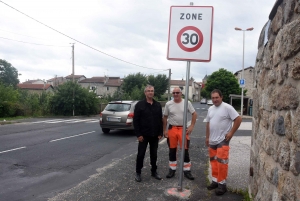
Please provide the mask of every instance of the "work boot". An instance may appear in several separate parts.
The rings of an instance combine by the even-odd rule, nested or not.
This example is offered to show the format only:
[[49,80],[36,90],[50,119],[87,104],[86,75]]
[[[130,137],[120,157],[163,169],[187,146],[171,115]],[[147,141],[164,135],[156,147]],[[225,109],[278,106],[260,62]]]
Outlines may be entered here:
[[175,176],[175,174],[176,170],[169,169],[169,172],[166,176],[166,178],[171,178]]
[[194,178],[191,173],[191,171],[184,171],[184,176],[189,179],[192,180],[194,180]]
[[208,191],[209,190],[212,190],[218,188],[218,183],[213,181],[212,182],[209,186],[207,186]]
[[220,184],[219,182],[218,187],[215,191],[216,195],[222,195],[227,192],[227,189],[226,184]]
[[160,175],[156,172],[154,172],[150,175],[153,177],[158,180],[161,180],[162,179]]
[[137,182],[141,182],[141,174],[140,173],[136,173],[135,179]]

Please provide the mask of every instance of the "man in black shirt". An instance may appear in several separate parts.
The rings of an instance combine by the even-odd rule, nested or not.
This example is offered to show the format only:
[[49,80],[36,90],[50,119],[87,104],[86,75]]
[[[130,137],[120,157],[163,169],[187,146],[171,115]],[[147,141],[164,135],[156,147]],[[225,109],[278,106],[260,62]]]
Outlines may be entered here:
[[144,158],[148,143],[149,143],[150,147],[150,160],[152,176],[156,179],[161,180],[161,177],[158,175],[156,161],[157,163],[157,155],[158,143],[161,138],[163,134],[162,123],[162,108],[160,104],[153,99],[154,93],[154,87],[150,85],[147,85],[144,91],[145,95],[145,99],[138,102],[135,107],[134,114],[133,122],[135,133],[139,142],[138,147],[138,152],[136,162],[136,175],[135,179],[137,182],[141,182],[141,170],[143,167]]

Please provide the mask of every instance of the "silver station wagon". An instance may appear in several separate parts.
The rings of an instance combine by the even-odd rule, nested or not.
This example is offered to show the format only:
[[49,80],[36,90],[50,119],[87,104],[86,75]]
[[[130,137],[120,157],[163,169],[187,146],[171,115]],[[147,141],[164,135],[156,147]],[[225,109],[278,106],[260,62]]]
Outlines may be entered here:
[[133,123],[134,110],[135,106],[138,101],[113,101],[108,103],[108,104],[105,108],[100,114],[100,120],[99,122],[103,132],[104,133],[106,134],[110,132],[110,130],[134,130]]

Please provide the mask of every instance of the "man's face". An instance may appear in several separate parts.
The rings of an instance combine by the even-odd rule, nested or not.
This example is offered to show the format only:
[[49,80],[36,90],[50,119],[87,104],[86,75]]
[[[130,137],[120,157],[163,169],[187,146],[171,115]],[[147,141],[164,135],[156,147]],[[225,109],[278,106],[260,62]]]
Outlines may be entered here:
[[219,106],[222,102],[222,97],[219,97],[221,96],[217,93],[213,93],[211,94],[211,98],[213,102],[213,103],[215,106]]
[[173,95],[173,97],[175,101],[180,100],[181,100],[181,96],[182,94],[180,90],[178,89],[174,89],[172,93]]
[[154,94],[154,88],[152,87],[148,87],[145,92],[145,96],[148,98],[153,98]]

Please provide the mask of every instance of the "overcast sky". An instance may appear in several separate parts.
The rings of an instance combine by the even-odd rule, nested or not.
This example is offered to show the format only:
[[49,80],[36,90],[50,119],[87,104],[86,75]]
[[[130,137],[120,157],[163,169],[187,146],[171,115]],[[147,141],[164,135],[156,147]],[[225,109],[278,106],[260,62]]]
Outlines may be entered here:
[[254,66],[257,52],[258,38],[263,27],[268,20],[269,14],[276,0],[207,0],[195,1],[173,0],[51,0],[0,0],[0,58],[12,64],[20,74],[19,78],[21,82],[30,79],[50,79],[56,76],[66,76],[72,74],[72,50],[71,43],[75,43],[74,47],[75,61],[75,74],[88,77],[99,76],[122,77],[140,72],[147,75],[168,74],[167,68],[172,70],[172,79],[181,79],[186,77],[186,61],[172,61],[167,59],[168,38],[170,11],[170,6],[189,6],[190,2],[194,2],[194,6],[213,6],[214,10],[211,62],[191,62],[191,69],[190,74],[197,82],[201,82],[203,77],[212,73],[220,68],[224,68],[234,73],[242,69],[243,47],[243,32],[234,30],[235,26],[244,29],[254,27],[253,31],[245,32],[245,67]]

